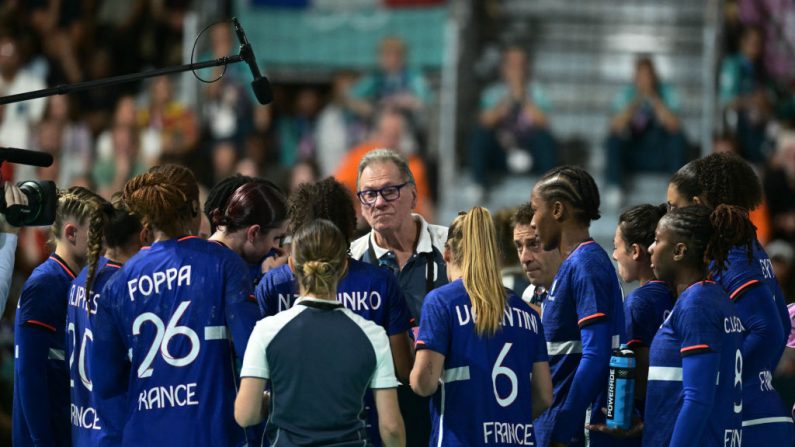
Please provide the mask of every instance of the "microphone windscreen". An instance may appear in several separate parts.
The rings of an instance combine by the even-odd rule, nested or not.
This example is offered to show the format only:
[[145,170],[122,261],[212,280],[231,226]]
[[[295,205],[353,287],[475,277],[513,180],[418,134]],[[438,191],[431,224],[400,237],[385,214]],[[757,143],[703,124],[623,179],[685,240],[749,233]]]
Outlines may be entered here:
[[20,164],[44,167],[48,167],[52,165],[53,161],[53,156],[49,153],[38,151],[10,148],[0,148],[0,161],[5,161],[13,163]]
[[258,101],[262,105],[266,105],[272,102],[273,98],[273,95],[270,83],[266,77],[262,76],[253,80],[251,83],[252,89]]

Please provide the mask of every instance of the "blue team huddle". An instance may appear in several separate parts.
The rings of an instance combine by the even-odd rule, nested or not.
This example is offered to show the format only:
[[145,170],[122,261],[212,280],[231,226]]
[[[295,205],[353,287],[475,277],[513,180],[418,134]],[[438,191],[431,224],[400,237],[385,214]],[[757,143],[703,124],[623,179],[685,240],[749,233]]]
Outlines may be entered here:
[[[544,446],[791,446],[795,440],[793,418],[770,381],[792,328],[785,300],[748,215],[761,202],[761,186],[751,167],[735,155],[715,154],[687,163],[671,178],[664,204],[632,206],[620,215],[611,255],[590,236],[590,223],[600,217],[600,195],[593,178],[583,169],[565,165],[544,173],[512,218],[514,242],[530,287],[514,291],[503,285],[495,225],[491,213],[481,206],[460,213],[448,227],[433,225],[412,212],[418,192],[404,156],[379,148],[361,160],[355,193],[332,178],[300,186],[289,198],[267,180],[236,175],[220,182],[201,205],[195,176],[185,167],[163,164],[133,178],[109,202],[81,186],[62,191],[52,232],[53,252],[25,281],[16,314],[13,413],[13,446]],[[607,420],[610,356],[623,345],[635,359],[631,424],[618,428]],[[357,234],[356,200],[371,231]],[[203,210],[213,232],[207,239],[198,237]],[[640,282],[628,296],[623,295],[621,283]]]

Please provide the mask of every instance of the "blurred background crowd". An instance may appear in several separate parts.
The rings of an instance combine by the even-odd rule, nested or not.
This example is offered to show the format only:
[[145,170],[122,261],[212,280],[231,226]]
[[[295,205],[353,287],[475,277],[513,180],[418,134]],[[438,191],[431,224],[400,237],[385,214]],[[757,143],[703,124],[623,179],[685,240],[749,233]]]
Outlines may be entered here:
[[[49,169],[4,165],[4,178],[55,180],[60,188],[82,184],[108,197],[130,178],[161,162],[189,165],[206,189],[232,173],[267,177],[289,192],[301,183],[332,175],[355,191],[357,161],[371,148],[388,147],[407,155],[418,184],[418,211],[430,221],[447,225],[458,210],[479,203],[494,209],[526,202],[535,177],[563,162],[586,166],[600,184],[605,217],[592,232],[609,245],[619,210],[630,204],[663,202],[668,177],[688,160],[713,151],[735,151],[754,165],[763,179],[766,201],[753,217],[789,301],[795,301],[795,5],[787,0],[661,0],[654,2],[635,0],[228,0],[13,0],[0,3],[0,96],[237,54],[239,44],[227,23],[212,24],[237,15],[247,31],[260,65],[273,82],[274,103],[258,105],[248,85],[252,75],[243,63],[72,94],[0,106],[0,145],[51,152],[56,161]],[[16,273],[21,280],[48,255],[46,230],[25,228],[20,236]],[[13,306],[9,305],[0,323],[0,377],[12,377]],[[795,360],[785,360],[779,369],[778,388],[790,404],[795,400]],[[0,407],[10,411],[11,388],[2,388]],[[0,430],[7,433],[8,423],[0,414]]]

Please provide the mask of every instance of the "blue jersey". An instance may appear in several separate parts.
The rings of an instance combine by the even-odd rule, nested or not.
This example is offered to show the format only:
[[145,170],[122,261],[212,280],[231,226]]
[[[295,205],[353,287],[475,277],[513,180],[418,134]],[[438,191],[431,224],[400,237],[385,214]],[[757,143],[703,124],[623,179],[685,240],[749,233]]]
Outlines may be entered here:
[[[15,335],[14,389],[12,419],[13,446],[18,447],[34,446],[34,442],[59,446],[70,446],[71,436],[69,424],[69,376],[65,355],[67,298],[70,286],[75,274],[63,259],[54,254],[35,269],[25,283],[19,300],[15,322]],[[27,339],[22,331],[30,329],[43,332],[33,332],[35,340]]]
[[[786,298],[775,275],[771,260],[758,240],[754,240],[752,247],[752,257],[750,261],[745,247],[735,247],[729,252],[724,272],[714,275],[713,279],[722,286],[733,300],[745,292],[744,291],[758,283],[766,285],[772,299],[773,299],[784,334],[790,334],[792,325],[787,308]],[[772,360],[772,370],[776,367],[784,348],[784,343],[782,343],[777,357]]]
[[[758,241],[754,241],[752,257],[750,261],[745,247],[734,247],[729,253],[725,270],[715,275],[715,279],[730,296],[735,305],[735,309],[743,325],[743,427],[763,425],[768,429],[761,432],[774,436],[771,424],[792,424],[792,418],[772,384],[772,373],[776,368],[790,331],[790,322],[784,298],[772,268],[772,263]],[[789,443],[780,439],[767,439],[770,444]]]
[[72,442],[75,446],[89,445],[94,446],[117,445],[121,440],[121,431],[123,427],[126,410],[126,395],[118,396],[100,404],[92,392],[94,371],[101,371],[105,368],[93,365],[89,346],[94,340],[92,319],[96,312],[101,290],[106,282],[121,268],[121,264],[111,261],[101,256],[97,264],[95,276],[92,286],[90,297],[87,296],[86,285],[88,268],[84,268],[73,282],[70,288],[66,320],[67,328],[66,354],[69,361],[71,408]]
[[[348,271],[338,284],[337,291],[337,299],[344,307],[384,328],[389,337],[409,330],[411,316],[397,280],[389,270],[377,267],[364,262],[349,258]],[[296,279],[288,265],[283,265],[266,273],[256,289],[256,297],[259,305],[261,317],[271,316],[288,309],[292,307],[299,296]]]
[[103,373],[94,376],[94,390],[103,400],[127,392],[127,414],[122,446],[168,446],[181,445],[204,446],[239,446],[246,442],[244,430],[234,422],[233,405],[236,393],[235,354],[241,359],[257,316],[256,305],[250,298],[251,285],[246,266],[240,257],[229,250],[195,237],[157,242],[131,258],[103,289],[94,321],[93,361],[104,368]]
[[[542,319],[547,345],[553,388],[553,402],[551,407],[537,418],[535,423],[540,445],[545,446],[549,444],[556,423],[566,402],[582,357],[581,328],[598,323],[607,323],[611,348],[618,348],[624,329],[624,318],[622,294],[615,269],[605,251],[595,241],[586,241],[578,246],[561,265],[543,304]],[[600,409],[606,397],[604,391],[598,391],[592,405],[592,423],[602,423],[604,419]],[[584,412],[571,423],[579,427],[585,424]],[[604,379],[599,378],[599,383],[608,384],[607,363],[604,364]],[[572,443],[576,445],[582,442],[582,431]],[[609,353],[606,360],[609,364]]]
[[[348,271],[337,285],[338,301],[358,315],[381,326],[390,337],[409,330],[411,316],[397,280],[390,271],[349,257]],[[291,308],[299,297],[296,279],[288,264],[266,272],[256,289],[256,295],[260,310],[261,317],[271,316]],[[377,414],[371,391],[367,390],[364,398],[367,424],[369,437],[375,445],[381,445]]]
[[445,356],[444,369],[439,389],[432,398],[431,411],[433,425],[430,445],[492,445],[499,446],[522,445],[537,445],[532,421],[532,405],[531,380],[534,363],[547,361],[546,345],[540,320],[536,312],[510,291],[500,329],[492,336],[479,336],[475,330],[470,299],[460,279],[431,291],[426,297],[422,309],[422,317],[416,348],[432,350]]
[[742,396],[742,355],[740,350],[742,338],[742,325],[725,291],[711,280],[693,284],[681,294],[675,304],[671,313],[657,333],[650,348],[650,361],[645,414],[649,429],[644,431],[643,446],[669,446],[677,418],[682,408],[684,395],[683,386],[682,357],[689,355],[697,355],[709,352],[719,353],[720,357],[715,398],[701,439],[692,439],[693,446],[739,446],[736,440],[740,438],[743,405]]
[[[252,289],[256,288],[256,287],[263,275],[262,270],[262,262],[254,264],[247,263],[248,274],[252,284]],[[209,242],[213,243],[231,250],[226,244],[220,241],[214,240],[209,240]],[[265,258],[262,259],[263,263]]]
[[655,334],[674,305],[674,298],[668,286],[663,281],[653,280],[633,290],[624,301],[625,325],[625,343],[631,347],[650,347]]

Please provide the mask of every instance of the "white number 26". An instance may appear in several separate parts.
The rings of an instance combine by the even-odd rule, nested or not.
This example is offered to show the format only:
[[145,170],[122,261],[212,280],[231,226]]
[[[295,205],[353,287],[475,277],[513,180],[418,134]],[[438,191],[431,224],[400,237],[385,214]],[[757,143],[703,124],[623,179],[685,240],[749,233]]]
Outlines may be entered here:
[[[190,301],[183,301],[178,307],[165,326],[163,320],[157,315],[150,312],[142,313],[134,320],[132,328],[133,335],[139,335],[145,322],[150,322],[155,326],[156,334],[148,351],[138,369],[138,378],[152,377],[153,371],[152,365],[159,350],[165,362],[173,367],[183,367],[193,362],[198,356],[200,349],[200,341],[196,332],[188,326],[178,326],[177,323],[190,305]],[[168,346],[173,337],[180,335],[187,337],[190,342],[190,350],[184,357],[174,357],[169,351]]]

